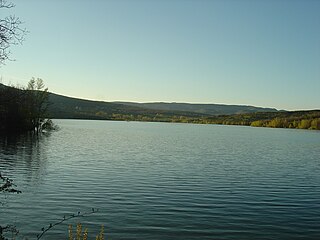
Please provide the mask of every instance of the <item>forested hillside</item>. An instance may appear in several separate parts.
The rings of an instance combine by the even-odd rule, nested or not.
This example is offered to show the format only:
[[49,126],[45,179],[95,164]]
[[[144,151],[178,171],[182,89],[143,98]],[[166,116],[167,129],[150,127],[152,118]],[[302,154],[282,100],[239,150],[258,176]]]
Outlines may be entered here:
[[87,119],[120,119],[124,118],[127,120],[134,120],[142,118],[153,118],[158,115],[163,115],[170,118],[177,114],[185,116],[192,117],[200,117],[205,115],[210,116],[206,114],[193,113],[195,112],[180,111],[177,113],[177,111],[161,110],[148,109],[136,106],[132,106],[109,102],[97,101],[93,101],[74,98],[64,96],[51,93],[49,95],[49,111],[50,117],[55,118],[64,118]]
[[146,103],[124,102],[116,102],[128,106],[132,106],[155,110],[174,111],[181,111],[192,112],[200,114],[215,115],[225,115],[238,114],[258,112],[277,112],[278,110],[274,108],[265,108],[252,106],[242,105],[237,105],[215,104],[201,104],[179,103],[170,103],[162,102]]
[[[187,123],[212,124],[237,125],[241,125],[257,127],[291,128],[312,129],[320,129],[320,110],[306,111],[280,111],[270,108],[260,108],[248,106],[226,105],[204,104],[166,103],[144,103],[102,102],[85,100],[67,97],[50,93],[49,98],[50,103],[49,112],[51,117],[56,118],[96,119],[107,120],[136,121],[176,122]],[[216,110],[215,113],[220,112],[236,112],[237,114],[222,114],[224,115],[209,114],[209,112],[213,113],[215,107],[220,110]],[[248,111],[248,113],[238,113],[240,111]]]
[[153,117],[160,114],[170,117],[177,115],[192,117],[219,115],[226,115],[257,112],[279,112],[273,108],[263,108],[251,106],[233,105],[211,104],[200,104],[178,103],[146,103],[124,102],[113,102],[93,101],[74,98],[64,96],[50,93],[49,97],[50,105],[49,110],[53,118],[86,118],[111,119],[118,115],[126,115],[127,119],[130,116],[135,118],[140,115],[144,115],[146,117]]

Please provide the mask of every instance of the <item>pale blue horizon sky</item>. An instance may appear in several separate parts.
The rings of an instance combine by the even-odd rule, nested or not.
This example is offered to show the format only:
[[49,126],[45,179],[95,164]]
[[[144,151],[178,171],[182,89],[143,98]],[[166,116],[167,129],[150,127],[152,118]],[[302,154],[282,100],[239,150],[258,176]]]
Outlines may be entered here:
[[29,32],[23,45],[12,47],[12,57],[17,60],[0,67],[3,83],[26,84],[31,77],[40,77],[44,80],[50,91],[64,95],[88,99],[108,101],[169,102],[212,103],[250,105],[290,110],[307,109],[320,109],[320,1],[314,0],[157,0],[127,0],[101,1],[67,0],[63,1],[37,0],[15,0],[16,8],[9,10],[1,10],[1,15],[14,14],[22,19]]

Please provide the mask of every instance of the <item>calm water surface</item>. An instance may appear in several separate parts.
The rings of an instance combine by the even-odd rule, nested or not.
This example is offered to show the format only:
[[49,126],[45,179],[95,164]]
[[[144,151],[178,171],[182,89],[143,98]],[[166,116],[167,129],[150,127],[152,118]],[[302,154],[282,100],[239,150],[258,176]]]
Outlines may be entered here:
[[96,121],[70,120],[56,120],[62,129],[38,140],[27,136],[0,138],[0,171],[12,178],[23,193],[18,195],[0,195],[0,201],[6,204],[0,207],[0,225],[14,224],[20,229],[20,237],[25,236],[33,240],[41,229],[69,214],[100,208],[99,212],[83,218],[73,220],[59,226],[48,232],[43,239],[66,239],[68,224],[80,221],[89,228],[90,238],[99,231],[100,225],[104,225],[107,239],[247,239],[320,239],[320,131],[312,131],[207,125]]

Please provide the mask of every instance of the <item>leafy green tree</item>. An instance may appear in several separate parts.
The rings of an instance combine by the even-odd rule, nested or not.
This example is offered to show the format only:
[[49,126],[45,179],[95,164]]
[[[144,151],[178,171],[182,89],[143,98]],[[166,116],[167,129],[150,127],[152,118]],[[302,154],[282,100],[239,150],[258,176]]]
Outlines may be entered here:
[[283,127],[283,122],[281,118],[274,118],[276,119],[272,119],[267,125],[267,127],[279,128]]
[[258,120],[253,122],[252,121],[251,126],[256,127],[263,127],[263,122],[264,121]]
[[320,130],[320,118],[316,119],[313,119],[311,122],[311,124],[310,129],[319,130]]
[[306,119],[302,119],[304,120],[301,120],[298,126],[298,128],[303,129],[309,129],[311,125],[311,120]]

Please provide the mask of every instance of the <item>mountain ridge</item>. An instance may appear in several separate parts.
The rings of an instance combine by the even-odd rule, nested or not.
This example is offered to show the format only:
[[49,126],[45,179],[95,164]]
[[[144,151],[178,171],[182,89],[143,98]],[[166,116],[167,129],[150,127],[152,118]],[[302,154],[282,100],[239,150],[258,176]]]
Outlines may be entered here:
[[[124,110],[128,108],[129,112],[135,110],[139,112],[142,108],[145,111],[166,111],[172,112],[172,111],[181,113],[181,112],[199,115],[227,115],[247,113],[260,112],[278,112],[277,108],[262,107],[258,107],[250,105],[223,104],[205,103],[198,103],[176,102],[148,102],[144,103],[138,102],[116,101],[107,102],[107,101],[94,100],[90,100],[73,97],[65,96],[60,94],[49,92],[49,101],[51,102],[51,108],[55,109],[55,111],[59,107],[62,112],[65,107],[63,103],[64,101],[69,108],[69,111],[71,106],[78,109],[83,105],[92,107],[93,108],[103,108],[102,105],[109,110],[113,109],[117,112],[120,109]],[[9,87],[1,83],[0,84],[0,88]],[[60,106],[52,107],[55,104]]]
[[145,108],[147,109],[162,110],[185,111],[199,113],[199,114],[218,115],[240,114],[244,113],[259,112],[278,112],[278,110],[274,108],[258,107],[250,105],[223,104],[205,103],[195,103],[173,102],[150,102],[146,103],[132,102],[124,102],[118,101],[113,103],[126,105],[131,106],[136,106]]
[[164,114],[169,116],[180,115],[191,117],[209,116],[228,115],[249,113],[262,112],[278,112],[278,110],[274,108],[266,108],[247,105],[208,104],[190,103],[164,102],[153,102],[149,103],[127,102],[118,101],[112,102],[89,100],[71,97],[69,97],[54,93],[49,93],[49,100],[50,104],[49,111],[53,117],[80,117],[84,115],[88,117],[100,116],[109,117],[115,114],[136,115]]

